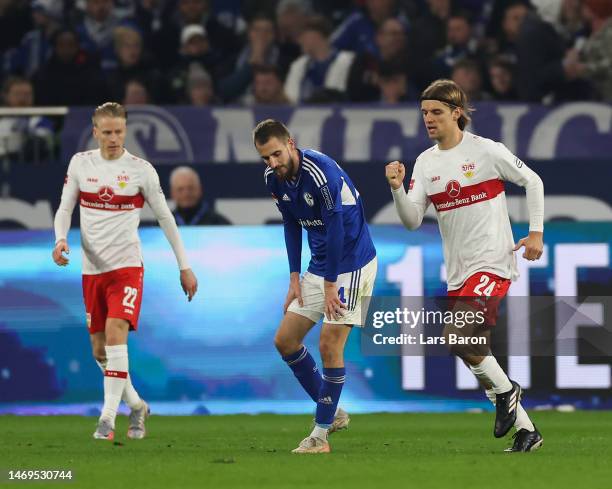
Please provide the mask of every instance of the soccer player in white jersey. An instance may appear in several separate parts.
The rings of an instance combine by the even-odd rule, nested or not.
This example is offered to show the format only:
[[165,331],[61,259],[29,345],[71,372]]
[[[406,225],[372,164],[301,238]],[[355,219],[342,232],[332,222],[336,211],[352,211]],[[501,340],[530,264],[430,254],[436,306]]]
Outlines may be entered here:
[[124,147],[126,134],[127,112],[120,104],[108,102],[95,109],[92,119],[94,138],[98,141],[99,149],[75,154],[71,159],[65,179],[61,202],[55,217],[55,232],[56,242],[52,255],[56,265],[65,266],[70,262],[64,253],[69,253],[67,236],[75,203],[80,203],[80,226],[82,250],[83,293],[87,320],[94,358],[104,373],[104,404],[97,428],[93,435],[97,439],[113,440],[116,414],[122,399],[130,408],[128,438],[140,439],[145,436],[145,419],[149,413],[149,406],[140,397],[132,385],[129,374],[127,345],[128,331],[137,329],[143,290],[143,266],[140,242],[137,230],[144,201],[150,205],[174,252],[180,269],[180,283],[190,302],[197,290],[197,279],[190,268],[175,221],[168,207],[154,167],[148,162],[130,154]]
[[[502,437],[515,425],[514,445],[506,451],[528,452],[541,447],[543,439],[520,403],[521,387],[507,376],[490,351],[490,329],[495,323],[499,301],[505,296],[512,280],[518,277],[514,251],[525,248],[523,257],[529,260],[539,260],[543,250],[544,189],[541,179],[502,144],[464,131],[471,113],[466,94],[451,80],[436,80],[421,95],[421,110],[428,136],[437,144],[422,153],[416,160],[407,194],[404,188],[405,166],[396,160],[386,166],[386,175],[400,219],[406,228],[413,230],[420,226],[425,212],[430,204],[434,205],[443,242],[449,297],[461,297],[463,308],[467,303],[472,308],[481,308],[485,318],[485,327],[477,325],[462,328],[447,326],[444,333],[448,340],[450,333],[462,336],[485,336],[486,347],[454,347],[451,351],[462,358],[485,389],[487,396],[496,406],[494,437]],[[528,236],[521,239],[515,247],[505,199],[504,180],[525,187],[530,224]]]

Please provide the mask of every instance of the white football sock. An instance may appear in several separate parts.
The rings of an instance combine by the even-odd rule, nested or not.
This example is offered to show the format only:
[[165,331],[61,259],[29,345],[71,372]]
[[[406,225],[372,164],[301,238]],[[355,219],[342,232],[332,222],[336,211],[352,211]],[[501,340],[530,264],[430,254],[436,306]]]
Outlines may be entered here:
[[520,401],[517,406],[517,417],[514,426],[517,431],[523,428],[530,432],[535,431],[535,427],[533,424],[524,408],[522,406]]
[[[128,375],[126,381],[125,388],[123,392],[121,400],[125,402],[131,409],[139,409],[142,405],[142,400],[131,382],[131,377],[128,372]],[[100,368],[103,374],[106,369],[107,359],[102,362],[96,360],[96,362]]]
[[128,373],[124,390],[121,399],[127,404],[130,409],[138,409],[142,407],[142,400],[138,393],[133,386],[131,382],[131,377]]
[[470,365],[469,367],[475,376],[480,379],[493,386],[493,389],[496,394],[507,392],[512,389],[512,385],[508,377],[498,363],[494,356],[488,355],[481,363],[475,366]]
[[105,346],[107,362],[104,378],[104,404],[100,418],[108,420],[114,428],[115,418],[127,380],[129,363],[128,358],[127,344],[109,346]]
[[315,426],[311,434],[312,437],[316,437],[325,440],[327,440],[328,434],[328,429],[315,425]]

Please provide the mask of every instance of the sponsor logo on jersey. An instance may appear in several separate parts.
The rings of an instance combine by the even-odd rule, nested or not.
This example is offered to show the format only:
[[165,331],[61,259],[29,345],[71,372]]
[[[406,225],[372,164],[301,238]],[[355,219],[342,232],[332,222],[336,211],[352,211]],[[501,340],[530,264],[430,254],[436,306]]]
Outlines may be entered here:
[[285,193],[282,198],[283,202],[284,201],[290,202],[291,200],[289,196]]
[[98,193],[94,193],[80,192],[80,205],[83,207],[108,211],[127,211],[142,208],[144,204],[144,198],[142,194],[130,195],[115,195],[114,192],[111,198],[113,203],[109,202],[108,192],[105,188],[111,191],[110,187],[102,187]]
[[298,221],[299,223],[302,227],[306,227],[323,226],[324,224],[322,220],[318,219],[314,220],[306,219],[299,219]]
[[334,203],[328,185],[326,184],[320,188],[321,193],[323,197],[325,204],[327,210],[332,210],[334,207]]
[[87,182],[92,183],[98,183],[98,178],[92,177],[88,177],[87,180]]
[[518,157],[515,157],[515,163],[518,168],[521,168],[523,165],[522,159],[521,161]]
[[461,187],[457,182],[453,180],[448,183],[444,192],[437,193],[429,196],[437,211],[446,211],[492,199],[504,191],[504,185],[502,181],[498,179],[493,179],[488,181],[482,182],[472,185]]
[[114,195],[114,192],[112,188],[108,186],[102,186],[98,191],[98,196],[101,201],[105,202],[109,202],[113,199]]
[[309,193],[308,192],[304,192],[303,197],[305,201],[308,206],[313,207],[314,205],[314,200],[313,196]]
[[450,197],[455,198],[459,196],[461,191],[461,187],[460,183],[456,180],[450,180],[446,185],[446,189],[445,187],[446,192]]
[[[433,176],[431,179],[431,181],[432,183],[440,180],[441,177],[439,176]],[[412,180],[411,181],[412,183]]]

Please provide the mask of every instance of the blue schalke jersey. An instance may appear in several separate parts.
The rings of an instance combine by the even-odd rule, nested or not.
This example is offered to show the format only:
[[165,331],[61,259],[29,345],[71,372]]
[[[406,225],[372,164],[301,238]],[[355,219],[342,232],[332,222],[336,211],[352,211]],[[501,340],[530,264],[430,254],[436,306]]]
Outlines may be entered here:
[[264,175],[266,185],[277,205],[283,217],[290,272],[300,272],[301,254],[302,228],[306,229],[311,255],[308,271],[335,283],[338,274],[351,272],[363,267],[375,257],[376,253],[368,228],[360,195],[347,174],[335,161],[326,155],[314,150],[299,150],[299,170],[293,181],[283,181],[276,177],[272,169],[266,168]]

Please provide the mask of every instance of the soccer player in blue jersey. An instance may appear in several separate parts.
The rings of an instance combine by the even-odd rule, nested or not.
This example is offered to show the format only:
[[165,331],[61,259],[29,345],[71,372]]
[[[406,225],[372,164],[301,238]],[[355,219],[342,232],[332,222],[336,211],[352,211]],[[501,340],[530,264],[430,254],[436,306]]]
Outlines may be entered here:
[[[368,228],[360,195],[343,169],[330,157],[317,151],[297,148],[287,128],[279,121],[268,119],[259,123],[253,131],[254,145],[267,166],[264,175],[266,185],[283,217],[285,239],[290,271],[289,287],[284,306],[284,317],[275,335],[275,346],[304,389],[316,404],[315,426],[311,434],[302,441],[293,453],[330,453],[328,434],[346,427],[349,421],[348,414],[337,406],[345,379],[343,353],[345,344],[353,325],[362,326],[362,298],[371,296],[377,269],[376,253]],[[324,318],[320,336],[319,347],[323,368],[322,376],[312,356],[303,344],[304,337],[321,318]],[[311,256],[308,269],[301,278],[302,228],[306,229]]]

